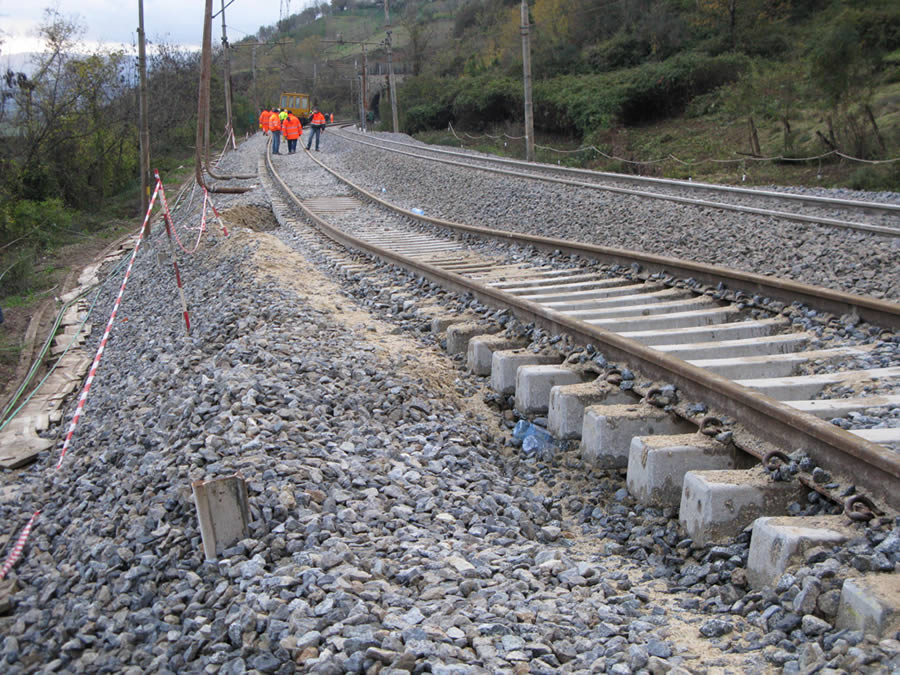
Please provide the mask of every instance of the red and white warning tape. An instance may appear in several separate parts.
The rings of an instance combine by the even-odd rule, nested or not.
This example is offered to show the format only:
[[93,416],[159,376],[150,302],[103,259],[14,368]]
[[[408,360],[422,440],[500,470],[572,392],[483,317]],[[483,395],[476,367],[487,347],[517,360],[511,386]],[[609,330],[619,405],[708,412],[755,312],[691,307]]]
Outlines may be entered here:
[[157,176],[156,187],[150,201],[147,213],[139,232],[132,254],[105,330],[87,378],[81,392],[75,413],[68,429],[56,468],[60,468],[79,420],[100,361],[105,348],[129,278],[140,246],[142,242],[148,220],[157,196],[162,191],[162,183]]
[[[72,419],[68,428],[55,470],[59,470],[67,453],[106,345],[139,249],[144,237],[149,219],[158,195],[164,207],[164,220],[171,250],[177,283],[181,299],[187,331],[190,332],[190,322],[179,270],[175,258],[175,251],[172,242],[172,233],[175,229],[169,211],[161,178],[155,171],[156,185],[143,221],[124,277],[111,314],[87,378],[84,384]],[[1,582],[20,558],[40,511],[35,511],[23,529],[0,569]],[[206,189],[204,187],[204,203],[200,231],[200,236],[205,231],[206,205],[208,202],[215,217],[221,226],[225,235],[228,236],[228,232]],[[199,238],[195,250],[199,244]]]
[[[136,256],[144,234],[145,228],[147,223],[158,193],[161,188],[161,181],[158,180],[143,222],[141,226],[133,252],[111,315],[102,338],[87,378],[81,392],[74,416],[69,426],[55,470],[59,470],[65,457],[85,404],[86,399],[101,359]],[[36,510],[22,531],[0,570],[0,580],[4,579],[8,573],[19,559],[30,534],[34,523],[41,510]]]
[[7,556],[0,571],[0,580],[3,580],[21,556],[23,550],[26,542],[31,532],[34,522],[41,511],[37,510],[31,517],[23,529],[13,547]]

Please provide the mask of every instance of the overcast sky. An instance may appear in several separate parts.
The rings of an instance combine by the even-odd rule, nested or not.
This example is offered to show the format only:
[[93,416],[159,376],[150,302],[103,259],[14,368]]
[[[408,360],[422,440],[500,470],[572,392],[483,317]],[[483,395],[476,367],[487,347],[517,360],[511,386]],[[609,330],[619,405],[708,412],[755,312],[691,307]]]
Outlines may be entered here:
[[[0,55],[42,50],[42,44],[35,35],[46,7],[54,8],[67,18],[76,18],[86,29],[82,39],[92,44],[101,43],[121,44],[129,47],[136,42],[138,19],[138,0],[0,0]],[[144,0],[144,24],[148,40],[188,46],[197,46],[201,43],[204,6],[203,0]],[[235,0],[225,10],[227,33],[231,42],[256,33],[261,26],[273,25],[279,20],[282,0]],[[292,0],[289,6],[291,14],[300,12],[312,0]],[[213,43],[219,43],[221,38],[221,16],[213,20]],[[213,0],[213,13],[219,12],[222,0]]]

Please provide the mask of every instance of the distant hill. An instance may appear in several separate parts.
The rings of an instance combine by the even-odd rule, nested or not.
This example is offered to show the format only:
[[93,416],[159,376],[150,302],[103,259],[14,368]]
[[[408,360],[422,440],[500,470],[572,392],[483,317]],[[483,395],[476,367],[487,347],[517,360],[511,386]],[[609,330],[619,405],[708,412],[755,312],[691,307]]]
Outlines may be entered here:
[[[757,159],[774,157],[793,163],[812,156],[819,163],[900,158],[900,117],[897,106],[900,83],[900,4],[892,0],[528,0],[535,131],[567,146],[589,146],[618,159],[603,161],[599,155],[552,155],[548,159],[678,176],[698,175],[699,163],[734,159],[733,174],[743,181],[760,175]],[[397,80],[401,130],[411,134],[454,128],[522,137],[524,110],[520,0],[396,0],[390,4],[392,65]],[[252,108],[273,103],[282,90],[311,93],[314,103],[347,117],[358,116],[362,70],[365,66],[366,108],[389,120],[386,29],[383,5],[344,0],[305,9],[235,46],[235,88],[245,94],[247,124],[253,124]],[[892,172],[900,183],[900,161],[869,171]],[[675,154],[679,162],[640,164]]]

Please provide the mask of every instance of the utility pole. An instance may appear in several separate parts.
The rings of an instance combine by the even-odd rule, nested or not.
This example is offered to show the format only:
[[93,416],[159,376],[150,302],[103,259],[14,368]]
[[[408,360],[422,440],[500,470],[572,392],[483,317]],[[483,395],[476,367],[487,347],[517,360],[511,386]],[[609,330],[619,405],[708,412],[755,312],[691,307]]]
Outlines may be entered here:
[[366,43],[362,43],[362,53],[363,57],[362,68],[362,86],[361,93],[364,113],[366,113],[366,123],[367,121],[368,98],[367,91],[367,52]]
[[530,47],[529,36],[529,14],[527,0],[521,0],[521,26],[523,57],[525,111],[526,161],[534,161],[534,138],[531,69]]
[[391,103],[393,131],[395,133],[399,133],[398,109],[395,82],[392,64],[392,57],[391,36],[392,34],[389,13],[389,0],[384,0],[385,17],[386,27],[386,37],[385,41],[388,64],[388,71],[389,91]]
[[[366,118],[365,113],[368,107],[367,84],[367,45],[374,45],[379,46],[383,43],[373,43],[362,41],[345,41],[342,35],[338,34],[340,39],[334,40],[324,39],[319,42],[341,44],[347,43],[360,45],[362,49],[362,58],[363,56],[361,82],[360,88],[361,94],[361,104],[363,113],[361,116],[363,130],[366,130]],[[354,61],[355,68],[358,61]]]
[[[149,205],[150,155],[148,108],[148,98],[146,68],[145,37],[143,14],[143,0],[138,0],[139,10],[138,44],[139,58],[139,83],[140,153],[141,189],[141,211],[142,215],[146,214]],[[145,236],[149,234],[149,219],[146,225]]]
[[207,186],[203,174],[203,155],[207,154],[207,169],[212,177],[221,179],[240,178],[254,178],[255,175],[216,176],[208,166],[210,92],[212,51],[211,44],[212,0],[205,0],[204,23],[201,49],[200,78],[197,109],[198,113],[195,156],[195,176],[197,184],[211,192],[222,193],[241,193],[253,189],[248,187],[212,186]]
[[220,12],[222,16],[222,38],[224,61],[224,78],[226,114],[226,132],[231,140],[233,149],[236,149],[234,143],[232,109],[232,91],[229,46],[226,32],[225,9],[225,0],[221,0],[222,7]]
[[252,83],[252,87],[254,107],[255,114],[259,115],[261,111],[258,97],[256,77],[256,58],[257,44],[253,44],[251,52],[251,63]]
[[359,65],[358,61],[354,59],[354,69],[357,74],[358,85],[360,93],[359,100],[360,127],[364,132],[366,128],[366,123],[363,99],[361,94],[362,90],[362,75],[358,69]]
[[209,91],[211,76],[211,38],[212,0],[205,0],[205,7],[202,42],[201,47],[200,79],[198,97],[198,115],[195,142],[196,151],[195,158],[195,171],[197,184],[205,188],[203,173],[202,160],[205,144],[204,123],[209,110]]

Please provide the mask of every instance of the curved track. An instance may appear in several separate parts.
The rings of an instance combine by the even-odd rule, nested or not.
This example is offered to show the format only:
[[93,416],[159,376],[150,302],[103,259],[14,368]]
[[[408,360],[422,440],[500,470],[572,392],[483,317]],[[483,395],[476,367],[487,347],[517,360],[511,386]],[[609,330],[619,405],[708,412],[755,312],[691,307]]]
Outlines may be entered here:
[[[578,343],[595,345],[610,359],[624,363],[652,380],[673,385],[685,396],[737,420],[742,427],[734,435],[738,446],[760,458],[773,449],[804,448],[816,462],[852,480],[881,502],[899,508],[900,455],[883,444],[866,439],[878,434],[850,433],[803,411],[815,409],[811,394],[798,394],[768,382],[776,376],[732,377],[740,341],[761,341],[728,333],[765,322],[748,320],[747,308],[766,309],[751,297],[755,292],[844,313],[852,311],[886,328],[900,326],[900,306],[895,304],[687,262],[529,236],[500,232],[424,217],[393,206],[328,170],[369,203],[392,210],[396,216],[367,214],[364,220],[378,224],[367,228],[354,227],[353,235],[334,224],[341,214],[368,208],[346,195],[305,201],[295,194],[266,157],[269,171],[289,200],[333,240],[402,267],[454,291],[468,293],[487,305],[509,308],[523,321],[534,323],[554,333],[567,334]],[[586,271],[583,264],[563,269],[538,269],[513,259],[485,256],[460,241],[464,238],[475,242],[489,236],[512,245],[557,251],[591,261]],[[720,324],[704,346],[716,359],[677,358],[678,349],[663,345],[673,339],[671,328],[681,318],[700,323],[679,324],[703,336],[703,325]],[[848,368],[839,376],[804,381],[813,394],[829,384],[866,381],[878,392],[878,383],[900,377],[900,368],[891,367],[865,372]],[[639,270],[610,285],[633,286],[625,292],[633,308],[622,310],[623,298],[610,301],[601,278],[609,275],[595,264],[605,259],[627,269],[633,263]],[[790,373],[796,372],[799,362],[836,357],[838,353],[813,352],[801,357],[802,344],[790,355],[763,354],[750,372],[768,372],[765,365],[778,362]],[[665,293],[690,286],[671,275],[699,276],[705,272],[708,283],[723,284],[733,291],[717,291],[698,286],[688,299]],[[669,337],[640,340],[642,329],[626,317],[656,315],[659,326],[669,326]],[[409,224],[410,219],[443,229],[442,233]],[[874,399],[847,402],[850,407],[877,405]],[[783,305],[768,308],[771,317],[776,317]],[[586,298],[584,293],[594,291],[595,298]]]
[[348,140],[381,151],[395,153],[418,159],[477,169],[507,175],[621,194],[634,195],[649,199],[658,199],[696,206],[740,212],[793,221],[864,231],[891,237],[900,237],[900,204],[837,198],[685,181],[618,174],[534,163],[393,140],[346,130],[341,135]]

